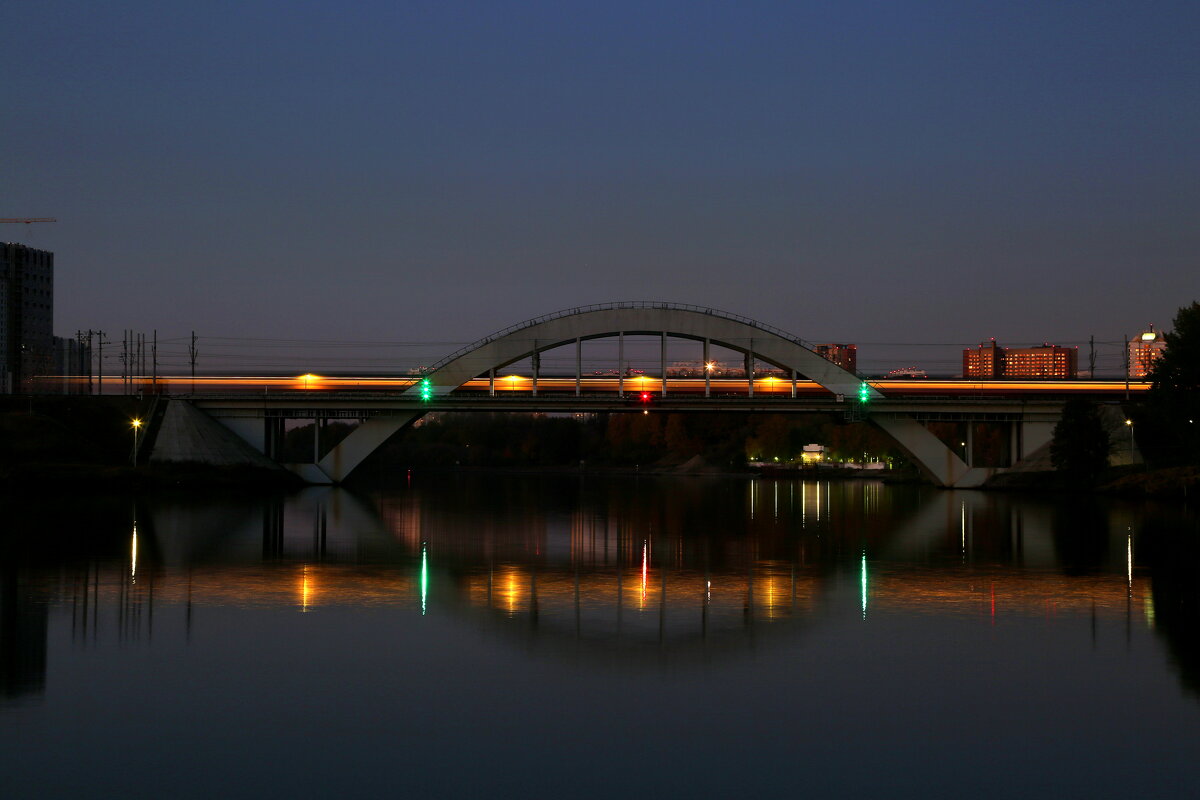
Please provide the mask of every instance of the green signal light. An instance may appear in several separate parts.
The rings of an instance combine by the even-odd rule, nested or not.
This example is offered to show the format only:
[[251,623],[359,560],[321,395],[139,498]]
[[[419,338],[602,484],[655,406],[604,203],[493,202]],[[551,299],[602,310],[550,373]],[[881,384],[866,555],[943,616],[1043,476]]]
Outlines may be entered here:
[[867,382],[863,381],[860,385],[858,393],[858,398],[861,403],[867,403],[870,398],[870,388]]
[[421,381],[419,388],[420,396],[423,401],[428,401],[432,399],[433,392],[433,388],[429,379],[426,378]]

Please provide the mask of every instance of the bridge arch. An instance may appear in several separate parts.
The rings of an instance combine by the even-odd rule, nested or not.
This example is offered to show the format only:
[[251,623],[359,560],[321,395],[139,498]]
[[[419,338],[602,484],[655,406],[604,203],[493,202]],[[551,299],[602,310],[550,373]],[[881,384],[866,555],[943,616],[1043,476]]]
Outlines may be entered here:
[[[819,355],[803,340],[777,328],[714,308],[663,302],[635,301],[574,307],[531,319],[497,332],[451,354],[428,369],[426,375],[436,394],[447,394],[468,381],[533,355],[579,341],[626,335],[660,335],[709,342],[795,372],[817,383],[836,395],[856,396],[862,382],[857,376]],[[872,397],[880,394],[871,388]]]
[[[446,395],[473,379],[524,358],[577,341],[631,334],[664,335],[708,342],[753,356],[812,380],[836,395],[856,397],[862,383],[859,377],[819,355],[803,339],[755,320],[709,307],[654,301],[630,301],[572,307],[517,323],[458,350],[423,371],[436,395]],[[340,482],[389,437],[425,414],[424,410],[394,416],[369,418],[321,459],[317,467],[334,482]],[[876,398],[883,396],[870,386],[870,396]]]

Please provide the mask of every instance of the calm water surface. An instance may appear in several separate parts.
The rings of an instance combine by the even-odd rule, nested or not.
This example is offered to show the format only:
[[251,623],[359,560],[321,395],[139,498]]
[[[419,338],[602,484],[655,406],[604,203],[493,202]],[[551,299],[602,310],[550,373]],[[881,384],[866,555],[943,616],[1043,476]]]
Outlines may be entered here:
[[285,498],[188,500],[5,499],[0,562],[0,796],[11,797],[658,796],[735,797],[767,792],[820,797],[1200,797],[1200,667],[1197,518],[1184,507],[808,481],[418,475],[386,491],[313,490]]

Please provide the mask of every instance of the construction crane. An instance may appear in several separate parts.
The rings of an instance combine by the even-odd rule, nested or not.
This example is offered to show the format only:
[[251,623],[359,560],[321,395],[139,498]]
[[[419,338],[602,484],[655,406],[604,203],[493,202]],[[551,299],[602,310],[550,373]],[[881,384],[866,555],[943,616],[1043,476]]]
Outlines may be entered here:
[[20,223],[27,224],[32,223],[57,222],[57,218],[0,218],[0,223]]

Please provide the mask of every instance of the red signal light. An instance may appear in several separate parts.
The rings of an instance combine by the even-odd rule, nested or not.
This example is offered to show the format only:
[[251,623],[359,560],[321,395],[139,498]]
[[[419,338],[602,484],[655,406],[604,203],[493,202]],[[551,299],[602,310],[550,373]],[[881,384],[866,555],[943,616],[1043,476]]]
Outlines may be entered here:
[[651,393],[647,392],[642,392],[640,396],[643,402],[649,402],[651,398]]

